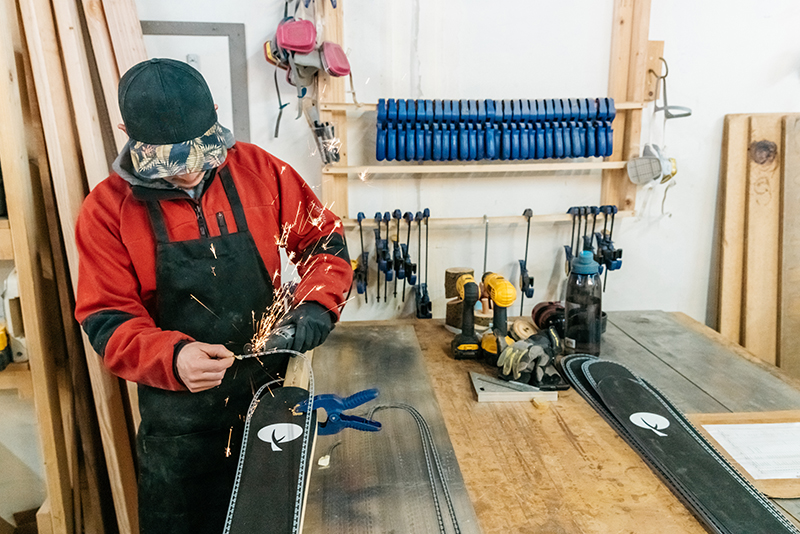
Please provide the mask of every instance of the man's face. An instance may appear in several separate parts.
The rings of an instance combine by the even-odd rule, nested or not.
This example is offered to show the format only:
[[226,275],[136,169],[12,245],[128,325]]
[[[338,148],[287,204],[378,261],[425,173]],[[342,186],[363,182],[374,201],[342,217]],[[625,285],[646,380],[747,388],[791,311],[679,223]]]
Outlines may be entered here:
[[204,174],[204,170],[191,173],[166,177],[165,180],[182,189],[192,189],[200,183]]

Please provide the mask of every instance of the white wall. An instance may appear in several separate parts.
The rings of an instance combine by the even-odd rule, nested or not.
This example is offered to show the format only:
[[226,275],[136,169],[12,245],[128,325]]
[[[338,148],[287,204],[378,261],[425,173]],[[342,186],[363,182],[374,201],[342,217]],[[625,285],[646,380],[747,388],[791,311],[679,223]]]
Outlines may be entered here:
[[[670,120],[663,139],[660,115],[653,122],[648,109],[642,140],[665,141],[668,154],[677,159],[679,172],[665,202],[666,216],[660,213],[664,186],[638,195],[638,218],[616,221],[614,242],[625,251],[622,270],[611,273],[603,304],[606,310],[631,309],[679,310],[705,322],[714,280],[715,214],[723,117],[730,112],[800,112],[800,41],[795,34],[800,22],[800,4],[794,0],[736,1],[652,0],[650,40],[665,40],[665,56],[669,64],[669,104],[689,106],[695,111],[690,118]],[[612,1],[584,0],[553,2],[516,0],[441,2],[429,0],[382,2],[371,0],[341,0],[345,5],[345,44],[353,69],[358,97],[361,102],[376,102],[378,98],[541,98],[602,96],[606,94],[611,33]],[[600,172],[564,172],[542,176],[464,175],[412,177],[366,176],[365,182],[350,179],[349,217],[362,210],[370,219],[376,211],[431,209],[432,217],[519,216],[526,207],[539,214],[564,212],[569,206],[599,204]],[[243,0],[235,2],[138,0],[140,19],[246,23],[252,141],[290,163],[316,188],[320,183],[320,164],[312,136],[304,120],[294,121],[295,104],[285,111],[279,140],[272,137],[277,111],[272,69],[263,58],[262,48],[283,14],[283,1]],[[484,246],[483,227],[432,229],[429,283],[436,317],[444,315],[443,274],[447,266],[470,266],[482,270]],[[536,296],[525,301],[525,314],[537,301],[557,298],[563,277],[563,245],[569,241],[570,224],[532,226],[529,267],[535,278]],[[525,241],[525,225],[490,227],[488,268],[516,281]],[[350,163],[370,163],[374,149],[374,114],[354,115],[349,134]],[[365,305],[361,297],[348,304],[343,319],[389,319],[412,310],[413,295],[404,308],[399,298]],[[213,59],[205,44],[182,43],[201,55],[201,69],[206,77],[227,76],[226,65]],[[349,231],[351,256],[359,254],[358,233]],[[291,100],[295,91],[281,80],[282,99]],[[226,117],[227,94],[219,96],[222,118]],[[375,270],[370,271],[370,297],[374,297]],[[374,247],[371,230],[365,237],[369,251]]]

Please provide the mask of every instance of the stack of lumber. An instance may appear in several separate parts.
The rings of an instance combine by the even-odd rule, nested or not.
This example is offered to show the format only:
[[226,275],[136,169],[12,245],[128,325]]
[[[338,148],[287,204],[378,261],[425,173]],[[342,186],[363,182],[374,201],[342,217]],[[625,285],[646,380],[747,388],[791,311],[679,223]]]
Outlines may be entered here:
[[758,357],[800,377],[800,355],[795,340],[800,328],[800,114],[737,114],[725,116],[722,155],[720,196],[721,224],[718,314],[718,330],[730,340],[741,344]]
[[119,74],[146,57],[139,20],[132,0],[0,0],[0,155],[16,264],[19,276],[21,303],[45,468],[47,499],[37,514],[39,533],[138,533],[136,482],[132,443],[133,422],[126,385],[106,371],[72,316],[79,261],[73,233],[80,206],[88,191],[107,176],[111,161],[126,138],[115,126],[121,122],[116,96]]

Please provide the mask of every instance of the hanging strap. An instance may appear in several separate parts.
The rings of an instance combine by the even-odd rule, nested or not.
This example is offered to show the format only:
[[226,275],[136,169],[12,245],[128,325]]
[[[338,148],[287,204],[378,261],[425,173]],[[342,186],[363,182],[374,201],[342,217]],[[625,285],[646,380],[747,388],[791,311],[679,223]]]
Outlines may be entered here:
[[164,244],[170,242],[163,214],[161,210],[160,203],[157,201],[147,201],[146,203],[150,217],[151,225],[155,239],[158,244]]
[[238,232],[244,232],[248,231],[248,227],[242,203],[227,166],[221,168],[219,173],[222,184],[231,207]]

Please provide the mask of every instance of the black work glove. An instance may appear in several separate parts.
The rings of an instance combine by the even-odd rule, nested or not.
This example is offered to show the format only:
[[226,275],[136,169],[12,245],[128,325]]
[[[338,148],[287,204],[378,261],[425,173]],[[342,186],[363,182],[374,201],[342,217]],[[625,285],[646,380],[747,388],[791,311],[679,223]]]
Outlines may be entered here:
[[301,304],[288,312],[280,322],[279,326],[293,324],[297,327],[291,349],[300,352],[306,352],[320,345],[327,337],[334,326],[334,317],[326,308],[316,302],[309,301]]

